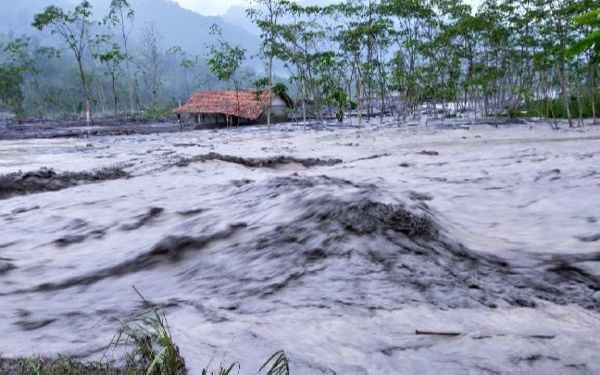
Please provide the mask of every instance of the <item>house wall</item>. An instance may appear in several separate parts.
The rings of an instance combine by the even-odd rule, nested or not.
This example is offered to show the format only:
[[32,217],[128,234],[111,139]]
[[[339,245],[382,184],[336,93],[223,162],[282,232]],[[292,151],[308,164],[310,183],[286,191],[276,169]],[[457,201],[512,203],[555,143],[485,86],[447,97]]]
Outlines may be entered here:
[[[211,129],[225,126],[228,124],[226,115],[200,114],[190,115],[193,117],[193,121],[197,124],[196,128],[197,130],[204,129]],[[247,119],[233,116],[229,119],[231,120],[231,125],[237,126],[238,125],[251,125],[257,122]]]
[[[286,102],[279,97],[275,97],[271,103],[271,123],[278,123],[290,121],[287,112],[287,106]],[[268,108],[263,113],[254,123],[261,124],[267,124],[267,114]]]

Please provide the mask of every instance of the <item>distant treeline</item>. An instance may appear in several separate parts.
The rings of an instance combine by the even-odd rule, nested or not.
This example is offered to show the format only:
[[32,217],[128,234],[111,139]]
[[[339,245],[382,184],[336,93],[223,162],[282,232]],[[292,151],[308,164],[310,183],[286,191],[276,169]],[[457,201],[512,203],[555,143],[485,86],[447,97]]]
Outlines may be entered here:
[[[127,0],[111,0],[109,14],[95,14],[91,2],[83,1],[72,9],[61,8],[52,5],[42,9],[30,20],[32,32],[27,35],[0,34],[0,109],[13,113],[19,117],[38,116],[85,115],[88,100],[92,115],[106,115],[119,114],[153,116],[186,100],[197,89],[226,87],[210,72],[205,56],[187,51],[178,46],[165,47],[161,31],[152,21],[142,24],[136,23],[136,13]],[[243,84],[249,84],[257,79],[253,70],[245,67],[240,70]],[[199,51],[206,49],[207,38],[198,35]],[[53,35],[50,39],[46,30]]]
[[[219,74],[223,86],[234,83],[236,88],[252,85],[264,88],[287,85],[302,105],[302,116],[323,119],[327,107],[341,120],[350,109],[368,116],[393,113],[400,118],[421,114],[424,106],[439,116],[452,116],[469,111],[481,115],[565,117],[574,125],[577,118],[596,117],[598,108],[598,60],[600,45],[594,39],[600,27],[597,0],[484,0],[476,11],[461,0],[348,0],[329,6],[301,6],[289,0],[257,0],[258,6],[248,9],[248,17],[261,31],[260,59],[265,63],[265,77],[259,77],[247,69],[230,69],[232,75]],[[0,72],[17,68],[21,77],[3,85],[1,101],[12,110],[37,113],[49,110],[81,112],[87,83],[89,101],[103,111],[130,111],[154,109],[169,104],[199,88],[207,88],[219,85],[208,56],[192,56],[177,47],[164,51],[156,48],[159,34],[151,24],[146,24],[139,40],[128,44],[127,37],[135,13],[125,0],[112,0],[111,11],[99,25],[86,0],[73,10],[59,11],[78,28],[88,22],[83,53],[84,73],[79,75],[73,48],[56,57],[56,50],[37,45],[35,39],[6,41]],[[39,29],[56,29],[57,16],[47,9],[32,22]],[[22,91],[24,108],[16,107],[8,92]],[[237,46],[221,43],[212,47],[213,56],[221,47],[230,52]],[[111,76],[117,78],[113,91]],[[276,76],[291,77],[284,82]]]
[[249,14],[262,32],[264,56],[275,56],[286,63],[305,102],[314,104],[311,112],[319,116],[322,107],[335,107],[339,119],[348,108],[358,107],[358,113],[369,115],[394,112],[400,117],[418,115],[426,108],[431,113],[450,116],[467,111],[479,115],[510,116],[531,115],[568,118],[573,126],[574,120],[585,116],[596,117],[598,98],[597,82],[600,45],[600,17],[597,0],[484,0],[476,11],[461,0],[350,0],[324,7],[302,7],[291,1],[259,0],[262,6]]

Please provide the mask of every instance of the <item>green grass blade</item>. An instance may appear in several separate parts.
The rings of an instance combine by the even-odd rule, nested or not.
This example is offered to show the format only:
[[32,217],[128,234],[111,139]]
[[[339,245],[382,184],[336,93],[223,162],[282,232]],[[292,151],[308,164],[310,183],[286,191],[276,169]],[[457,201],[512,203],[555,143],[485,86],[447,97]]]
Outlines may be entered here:
[[162,357],[167,349],[165,346],[155,357],[152,362],[148,368],[146,372],[146,375],[152,375],[153,373],[154,368]]

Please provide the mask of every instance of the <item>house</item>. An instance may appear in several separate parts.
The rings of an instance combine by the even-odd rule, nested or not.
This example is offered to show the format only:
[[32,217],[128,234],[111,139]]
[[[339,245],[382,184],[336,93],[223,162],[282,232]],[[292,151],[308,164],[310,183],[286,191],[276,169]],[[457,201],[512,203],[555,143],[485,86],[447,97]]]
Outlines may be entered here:
[[283,122],[288,121],[288,109],[293,108],[293,101],[286,93],[274,93],[267,90],[260,91],[256,90],[225,90],[223,91],[201,91],[194,94],[187,103],[174,109],[172,113],[180,114],[188,114],[195,117],[196,122],[207,125],[218,124],[236,125],[259,124],[266,124],[269,103],[271,103],[271,123]]

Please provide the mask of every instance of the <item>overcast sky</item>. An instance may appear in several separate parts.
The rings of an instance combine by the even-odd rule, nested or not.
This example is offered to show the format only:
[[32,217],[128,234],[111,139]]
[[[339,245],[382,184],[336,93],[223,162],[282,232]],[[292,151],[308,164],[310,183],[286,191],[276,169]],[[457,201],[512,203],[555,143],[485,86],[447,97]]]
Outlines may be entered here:
[[[225,13],[231,6],[236,5],[246,5],[250,2],[247,0],[180,0],[174,0],[177,2],[183,7],[204,15],[221,15]],[[477,6],[482,0],[467,0],[465,1],[473,6]]]
[[245,0],[179,0],[174,0],[177,2],[183,7],[204,15],[219,15],[223,14],[233,5],[246,5],[249,3]]

